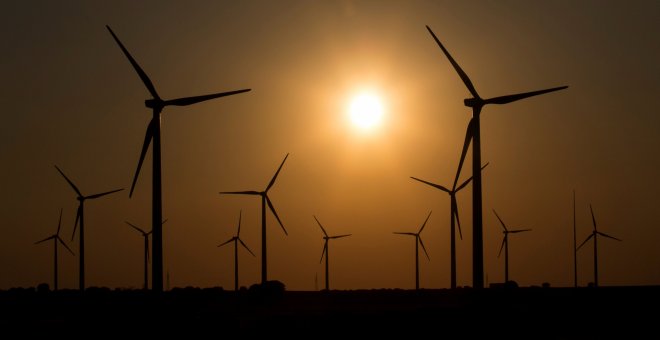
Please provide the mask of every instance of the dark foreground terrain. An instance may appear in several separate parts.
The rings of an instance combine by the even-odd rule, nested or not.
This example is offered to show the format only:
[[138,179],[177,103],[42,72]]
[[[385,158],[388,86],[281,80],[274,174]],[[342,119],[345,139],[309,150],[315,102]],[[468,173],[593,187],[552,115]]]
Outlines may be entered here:
[[232,333],[306,337],[345,336],[376,336],[424,334],[433,338],[450,338],[484,336],[489,338],[568,339],[613,338],[660,338],[660,286],[644,286],[640,287],[565,288],[494,288],[479,290],[466,288],[454,290],[372,290],[313,292],[276,291],[267,293],[249,290],[236,293],[219,289],[177,289],[158,296],[140,291],[89,289],[82,295],[77,291],[39,291],[32,289],[15,289],[0,292],[0,326],[4,333],[17,331],[26,336],[39,333],[92,338],[121,335],[132,338],[139,334],[166,335],[180,334],[193,338],[208,337],[225,338]]

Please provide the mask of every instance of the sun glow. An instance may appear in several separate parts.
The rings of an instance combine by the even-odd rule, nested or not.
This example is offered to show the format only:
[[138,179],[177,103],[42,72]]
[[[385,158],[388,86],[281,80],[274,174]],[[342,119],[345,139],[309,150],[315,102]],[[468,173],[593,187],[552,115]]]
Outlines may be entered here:
[[348,113],[352,124],[362,130],[370,130],[380,125],[383,117],[383,106],[379,97],[372,93],[362,93],[357,95],[351,100]]

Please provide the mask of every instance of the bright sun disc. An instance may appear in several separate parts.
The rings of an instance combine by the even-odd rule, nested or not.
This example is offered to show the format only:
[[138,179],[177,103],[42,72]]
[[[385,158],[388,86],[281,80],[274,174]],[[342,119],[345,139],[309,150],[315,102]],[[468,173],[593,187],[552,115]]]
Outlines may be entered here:
[[369,129],[378,125],[381,121],[383,113],[383,107],[379,98],[375,95],[368,93],[357,95],[350,103],[349,112],[351,122],[356,126],[363,129]]

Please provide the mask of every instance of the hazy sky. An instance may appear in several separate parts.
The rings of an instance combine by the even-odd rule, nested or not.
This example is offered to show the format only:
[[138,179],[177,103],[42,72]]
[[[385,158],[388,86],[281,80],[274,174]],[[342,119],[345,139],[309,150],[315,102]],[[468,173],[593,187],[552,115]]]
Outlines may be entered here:
[[[524,285],[572,286],[572,189],[577,191],[578,243],[591,233],[590,202],[601,230],[625,241],[599,241],[600,284],[605,285],[660,284],[660,185],[655,177],[660,171],[660,112],[652,103],[660,93],[660,1],[297,1],[13,1],[4,4],[0,16],[0,104],[3,120],[0,129],[1,186],[0,289],[52,282],[52,244],[32,245],[55,232],[60,208],[64,208],[62,235],[75,252],[79,241],[70,242],[77,203],[74,193],[53,167],[56,163],[86,195],[130,186],[151,112],[143,105],[149,94],[105,28],[108,23],[154,82],[162,98],[173,98],[248,88],[251,92],[182,108],[166,107],[162,117],[164,217],[164,261],[172,286],[233,287],[233,249],[215,247],[234,235],[239,209],[243,211],[242,238],[259,257],[240,251],[241,286],[260,281],[260,203],[257,197],[219,196],[219,190],[263,190],[286,154],[291,153],[270,196],[290,235],[285,237],[272,215],[268,215],[269,279],[281,280],[291,290],[314,290],[315,274],[322,287],[324,266],[319,261],[324,240],[312,216],[316,215],[331,234],[353,233],[351,237],[331,242],[331,285],[337,289],[414,287],[414,239],[393,235],[392,231],[416,231],[430,210],[434,210],[422,237],[432,260],[420,259],[422,288],[449,287],[449,196],[409,179],[411,175],[449,186],[453,180],[471,111],[462,104],[469,93],[423,25],[429,25],[468,74],[482,96],[489,97],[565,85],[570,89],[502,106],[487,106],[482,113],[482,159],[491,163],[483,175],[484,211],[484,258],[487,283],[503,281],[504,259],[496,257],[503,233],[492,211],[493,207],[510,226],[534,229],[510,238],[510,278]],[[142,287],[143,239],[123,221],[151,228],[151,150],[132,199],[126,191],[89,202],[85,205],[87,286]],[[350,99],[366,89],[378,94],[386,110],[382,125],[370,131],[359,130],[346,118]],[[472,285],[471,185],[458,195],[464,240],[458,242],[458,285]],[[76,288],[78,259],[60,252],[60,287]],[[584,286],[593,278],[593,249],[590,243],[579,251],[579,283]],[[469,165],[461,178],[471,176]]]

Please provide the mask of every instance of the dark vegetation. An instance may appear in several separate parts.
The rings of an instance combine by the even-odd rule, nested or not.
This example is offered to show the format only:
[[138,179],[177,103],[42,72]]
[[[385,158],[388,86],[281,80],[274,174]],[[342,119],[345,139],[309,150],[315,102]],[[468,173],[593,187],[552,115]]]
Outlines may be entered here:
[[564,339],[571,338],[606,338],[657,337],[660,333],[656,326],[659,315],[660,286],[580,288],[518,287],[514,285],[502,285],[480,290],[465,288],[414,291],[395,289],[307,292],[286,290],[282,283],[272,280],[267,286],[255,285],[237,292],[214,288],[175,288],[159,296],[140,290],[126,290],[91,287],[82,294],[76,290],[49,291],[47,285],[27,289],[23,288],[0,291],[0,326],[5,330],[20,330],[25,333],[62,334],[79,334],[80,328],[102,333],[95,335],[159,334],[163,335],[182,334],[195,337],[210,334],[215,338],[228,333],[312,336],[362,334],[366,335],[427,334],[432,338],[484,335],[494,338]]

